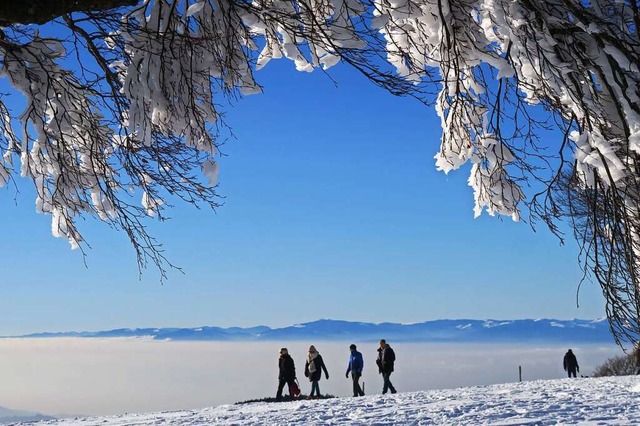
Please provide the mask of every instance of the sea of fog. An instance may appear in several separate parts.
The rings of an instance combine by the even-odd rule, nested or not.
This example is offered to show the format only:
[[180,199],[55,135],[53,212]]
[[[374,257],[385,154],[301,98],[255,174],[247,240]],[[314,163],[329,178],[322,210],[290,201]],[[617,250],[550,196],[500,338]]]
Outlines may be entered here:
[[[278,352],[281,346],[287,347],[294,360],[303,392],[308,393],[311,386],[304,376],[304,358],[309,345],[314,344],[325,360],[330,376],[330,380],[321,379],[320,392],[341,396],[351,396],[351,382],[345,376],[350,342],[176,342],[145,339],[93,339],[83,338],[19,339],[0,339],[0,406],[35,411],[51,415],[100,415],[200,408],[275,395],[278,371]],[[622,353],[618,347],[610,345],[543,346],[537,345],[396,343],[389,341],[397,355],[396,370],[391,379],[398,391],[440,389],[513,382],[519,381],[519,366],[522,366],[522,381],[565,377],[561,360],[570,346],[576,355],[583,375],[590,375],[593,369],[608,358]],[[375,366],[376,344],[355,342],[363,354],[365,362],[364,382],[366,394],[381,393],[382,381]]]

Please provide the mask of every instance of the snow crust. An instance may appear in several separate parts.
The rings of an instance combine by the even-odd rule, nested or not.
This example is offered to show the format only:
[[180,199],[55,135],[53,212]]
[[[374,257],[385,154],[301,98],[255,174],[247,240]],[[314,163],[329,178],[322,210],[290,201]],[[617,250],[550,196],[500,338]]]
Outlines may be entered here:
[[262,425],[390,425],[394,424],[435,425],[546,425],[569,424],[592,425],[640,425],[640,408],[637,403],[640,390],[639,379],[635,376],[618,377],[544,380],[486,386],[381,395],[373,395],[360,398],[341,398],[317,401],[299,401],[283,403],[258,403],[239,405],[227,405],[197,410],[68,419],[35,423],[39,425],[101,425],[105,426],[170,424],[187,426],[207,424]]

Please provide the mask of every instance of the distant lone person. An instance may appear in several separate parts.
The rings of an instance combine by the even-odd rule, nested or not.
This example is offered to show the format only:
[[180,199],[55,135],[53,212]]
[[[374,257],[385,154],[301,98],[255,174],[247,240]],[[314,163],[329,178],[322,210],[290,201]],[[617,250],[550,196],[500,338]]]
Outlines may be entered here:
[[363,369],[364,364],[362,354],[358,351],[355,344],[351,344],[349,348],[351,353],[349,358],[348,365],[346,372],[346,377],[349,378],[349,374],[351,371],[353,386],[353,396],[356,397],[360,396],[364,396],[364,392],[360,386],[359,380],[362,375]]
[[312,399],[315,391],[315,396],[320,397],[319,381],[321,377],[322,370],[323,369],[327,380],[329,379],[329,375],[325,365],[321,356],[313,345],[309,347],[307,358],[305,365],[305,376],[308,377],[312,384],[311,391],[307,399]]
[[296,397],[300,392],[296,382],[296,378],[295,365],[293,360],[289,354],[287,348],[283,348],[280,350],[279,365],[279,383],[276,396],[276,400],[279,401],[282,399],[282,394],[285,384],[288,384],[290,398]]
[[383,377],[383,389],[382,394],[386,394],[388,390],[393,394],[395,394],[396,390],[390,380],[390,374],[394,371],[395,355],[394,351],[384,339],[380,339],[380,346],[378,350],[378,356],[376,362],[379,368],[379,372]]
[[564,370],[568,373],[568,377],[574,376],[572,377],[577,378],[576,372],[579,372],[579,366],[576,358],[571,349],[569,349],[565,355],[563,361]]

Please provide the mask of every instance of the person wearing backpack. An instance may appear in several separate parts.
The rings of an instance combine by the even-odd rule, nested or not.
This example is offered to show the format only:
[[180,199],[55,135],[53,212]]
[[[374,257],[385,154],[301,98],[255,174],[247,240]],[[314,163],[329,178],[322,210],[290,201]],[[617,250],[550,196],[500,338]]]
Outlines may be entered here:
[[360,388],[359,380],[362,375],[363,367],[364,364],[362,354],[355,349],[357,349],[355,344],[351,344],[349,348],[351,353],[349,359],[348,367],[346,373],[346,377],[349,378],[349,373],[351,372],[353,384],[353,396],[356,397],[360,396],[364,396],[364,391]]
[[383,389],[382,394],[386,394],[389,390],[393,395],[397,392],[390,380],[390,374],[394,371],[395,353],[388,343],[384,339],[380,339],[380,346],[378,350],[378,356],[376,362],[379,369],[379,374],[382,374],[383,378]]
[[321,396],[318,383],[321,377],[322,370],[324,370],[327,381],[329,379],[329,375],[321,355],[317,351],[315,347],[312,345],[309,347],[307,359],[305,365],[305,376],[308,377],[312,384],[311,391],[307,399],[312,399],[314,396],[314,391],[317,398]]

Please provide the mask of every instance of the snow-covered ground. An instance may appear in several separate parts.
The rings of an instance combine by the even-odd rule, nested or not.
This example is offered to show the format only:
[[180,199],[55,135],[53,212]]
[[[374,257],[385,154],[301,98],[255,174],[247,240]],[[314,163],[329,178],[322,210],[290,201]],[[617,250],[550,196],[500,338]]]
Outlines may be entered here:
[[453,389],[400,393],[393,395],[372,395],[359,398],[340,398],[316,401],[301,401],[282,403],[259,403],[240,405],[226,405],[198,410],[70,419],[36,423],[40,425],[99,425],[103,426],[124,425],[206,425],[213,424],[236,425],[378,425],[398,424],[407,425],[542,425],[570,424],[591,425],[640,425],[640,378],[636,376],[627,377],[542,380],[535,381]]

